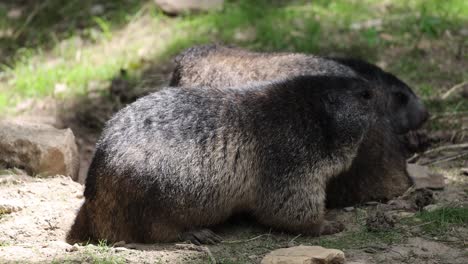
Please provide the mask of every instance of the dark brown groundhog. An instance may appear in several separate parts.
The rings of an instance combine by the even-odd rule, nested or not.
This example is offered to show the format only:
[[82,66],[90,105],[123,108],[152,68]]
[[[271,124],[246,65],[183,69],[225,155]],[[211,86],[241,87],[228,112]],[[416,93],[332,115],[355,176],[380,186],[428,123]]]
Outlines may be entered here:
[[406,171],[405,152],[397,134],[405,133],[422,125],[428,117],[428,112],[420,100],[407,85],[393,75],[384,71],[376,66],[361,60],[338,58],[324,58],[316,56],[294,53],[262,53],[216,45],[206,45],[190,48],[176,57],[176,65],[171,82],[171,86],[197,86],[218,87],[235,86],[240,87],[244,84],[251,84],[260,81],[291,76],[308,75],[349,76],[360,76],[372,82],[372,87],[383,92],[386,98],[383,109],[385,118],[374,125],[361,147],[358,157],[349,171],[343,173],[332,181],[327,188],[327,205],[332,208],[346,206],[372,200],[388,200],[403,193],[411,184]]
[[67,237],[68,242],[106,239],[110,242],[122,241],[151,243],[187,239],[196,243],[213,243],[219,241],[218,237],[204,228],[223,222],[234,213],[250,213],[261,223],[276,229],[311,235],[330,234],[342,230],[342,224],[323,220],[325,201],[325,184],[329,178],[349,168],[368,129],[376,119],[374,109],[379,96],[375,89],[371,89],[367,81],[356,78],[302,76],[256,86],[246,86],[241,89],[185,88],[168,88],[141,98],[120,111],[108,122],[99,141],[86,181],[85,200]]

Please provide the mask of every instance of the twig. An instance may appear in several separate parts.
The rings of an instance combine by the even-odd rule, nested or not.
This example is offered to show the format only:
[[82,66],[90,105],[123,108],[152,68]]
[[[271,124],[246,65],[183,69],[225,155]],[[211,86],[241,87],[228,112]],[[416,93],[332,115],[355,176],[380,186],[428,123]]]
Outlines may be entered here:
[[466,155],[468,155],[468,151],[464,151],[466,152],[459,153],[452,155],[436,159],[424,163],[421,165],[432,165],[457,159],[462,157]]
[[468,81],[464,81],[464,82],[457,84],[451,88],[441,96],[441,99],[446,99],[453,93],[457,90],[464,86],[468,84]]
[[415,153],[413,156],[407,159],[407,163],[412,163],[417,160],[420,156],[419,154]]
[[461,144],[455,144],[443,146],[426,151],[421,154],[424,155],[425,155],[439,152],[447,150],[452,150],[463,149],[468,148],[468,143],[463,143]]
[[468,143],[463,143],[461,144],[455,144],[443,146],[436,148],[428,150],[420,154],[416,154],[411,157],[412,158],[407,159],[407,162],[412,162],[416,160],[420,157],[426,155],[443,151],[448,150],[452,150],[463,149],[468,148]]
[[300,234],[296,236],[287,243],[290,244],[294,242],[294,240],[295,240],[301,236],[301,234]]
[[222,243],[231,244],[238,243],[242,243],[249,242],[255,240],[264,236],[270,236],[270,234],[263,234],[246,240],[240,240],[226,241],[222,241]]

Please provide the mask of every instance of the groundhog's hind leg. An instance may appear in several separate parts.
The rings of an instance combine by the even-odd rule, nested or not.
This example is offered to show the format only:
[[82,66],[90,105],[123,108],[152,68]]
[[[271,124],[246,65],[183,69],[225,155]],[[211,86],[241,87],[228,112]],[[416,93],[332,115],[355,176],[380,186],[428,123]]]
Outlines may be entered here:
[[337,222],[324,220],[324,195],[318,190],[313,191],[313,188],[308,189],[305,187],[301,188],[295,188],[292,190],[284,190],[268,193],[262,200],[259,207],[253,212],[261,223],[283,230],[298,233],[316,236],[332,234],[342,231],[344,227],[341,223]]
[[153,221],[152,223],[147,223],[150,229],[145,234],[144,242],[148,243],[161,242],[166,242],[185,241],[190,242],[197,245],[204,244],[215,244],[221,242],[221,237],[218,236],[209,229],[194,229],[190,231],[183,231],[188,228],[180,226],[174,223],[160,222]]
[[71,228],[67,234],[66,237],[66,242],[70,244],[81,242],[91,241],[93,238],[90,232],[90,228],[89,217],[88,212],[86,207],[86,203],[84,203],[79,210],[79,211]]

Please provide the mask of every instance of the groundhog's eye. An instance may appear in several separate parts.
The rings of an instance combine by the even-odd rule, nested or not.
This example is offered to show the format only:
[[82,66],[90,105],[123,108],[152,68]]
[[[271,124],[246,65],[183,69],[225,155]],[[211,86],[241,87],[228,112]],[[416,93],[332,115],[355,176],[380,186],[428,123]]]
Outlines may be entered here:
[[365,90],[361,92],[360,95],[363,99],[368,100],[372,98],[372,94],[369,90]]
[[398,101],[399,102],[403,104],[407,103],[408,99],[408,98],[405,94],[401,92],[396,92],[398,93],[395,93],[396,98]]

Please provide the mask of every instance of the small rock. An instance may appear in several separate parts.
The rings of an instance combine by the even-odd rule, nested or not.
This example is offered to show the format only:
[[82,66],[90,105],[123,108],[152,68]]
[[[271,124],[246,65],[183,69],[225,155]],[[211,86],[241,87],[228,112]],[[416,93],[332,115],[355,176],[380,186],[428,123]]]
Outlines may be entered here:
[[318,246],[295,246],[297,247],[284,248],[275,250],[269,253],[262,259],[261,264],[277,264],[281,263],[296,264],[310,263],[311,264],[340,264],[345,263],[345,256],[343,252],[339,250],[335,249],[329,249]]
[[394,215],[399,219],[412,217],[416,214],[412,212],[407,212],[403,211],[402,212],[398,212]]
[[444,188],[445,184],[443,175],[436,173],[430,171],[427,166],[422,166],[415,164],[407,164],[407,171],[409,176],[413,183],[415,189],[421,189],[426,188],[436,190],[440,190]]
[[412,203],[406,200],[398,199],[393,199],[395,200],[390,200],[387,204],[391,210],[409,210],[413,209]]
[[349,207],[345,207],[342,209],[346,212],[349,212],[354,211],[355,208],[351,206]]
[[119,252],[127,251],[130,249],[123,247],[115,247],[113,248],[114,252],[118,253]]
[[368,201],[370,202],[366,202],[365,205],[370,206],[374,206],[379,204],[379,202],[373,201]]
[[369,215],[366,220],[366,226],[369,231],[381,231],[390,229],[394,227],[396,222],[394,216],[390,214],[390,211],[377,210],[376,211],[370,214]]
[[127,243],[124,241],[119,241],[115,243],[114,242],[113,247],[121,247],[125,245]]
[[14,201],[4,200],[0,200],[0,214],[8,214],[12,213],[17,212],[23,209],[23,205],[19,203]]
[[414,191],[414,192],[410,197],[413,204],[414,208],[418,210],[422,210],[425,206],[432,204],[435,202],[434,196],[432,191],[428,189],[418,189]]
[[23,13],[23,11],[22,10],[17,8],[13,8],[12,10],[11,8],[7,14],[7,17],[11,19],[17,19],[21,17]]
[[67,252],[74,252],[79,250],[79,248],[77,244],[74,244],[74,245],[66,249]]
[[18,167],[24,169],[29,175],[62,175],[69,176],[73,179],[77,179],[79,167],[79,159],[77,147],[73,133],[70,129],[57,129],[49,125],[16,121],[0,121],[0,166],[5,167]]
[[62,249],[68,252],[71,252],[69,251],[73,246],[63,241],[52,241],[47,244],[47,247],[54,248]]
[[423,206],[423,211],[430,212],[432,212],[440,208],[440,206],[436,204],[432,204],[428,205],[424,207]]
[[214,10],[218,10],[222,9],[223,4],[225,0],[154,0],[157,5],[165,12],[169,14],[175,15],[188,12],[197,12]]

